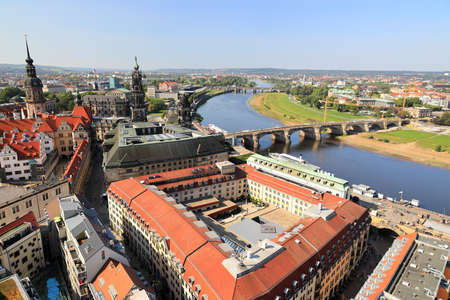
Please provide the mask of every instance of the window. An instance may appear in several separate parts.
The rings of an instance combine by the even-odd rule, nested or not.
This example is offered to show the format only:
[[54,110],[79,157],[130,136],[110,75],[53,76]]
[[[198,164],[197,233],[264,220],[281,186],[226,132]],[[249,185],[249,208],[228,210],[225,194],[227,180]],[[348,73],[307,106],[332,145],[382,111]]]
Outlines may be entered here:
[[2,211],[0,215],[0,219],[5,218],[5,211]]
[[22,171],[18,170],[20,171],[16,171],[13,173],[18,174],[22,174]]
[[109,285],[108,290],[109,293],[112,299],[116,299],[117,295],[117,292],[114,286],[113,285]]
[[62,189],[58,188],[56,190],[56,195],[57,195],[61,194],[61,190]]
[[26,203],[26,208],[28,208],[32,206],[32,200],[27,200]]
[[43,201],[48,200],[48,193],[46,193],[42,195],[42,200],[45,200]]
[[14,214],[19,212],[19,206],[18,205],[12,208],[13,215]]

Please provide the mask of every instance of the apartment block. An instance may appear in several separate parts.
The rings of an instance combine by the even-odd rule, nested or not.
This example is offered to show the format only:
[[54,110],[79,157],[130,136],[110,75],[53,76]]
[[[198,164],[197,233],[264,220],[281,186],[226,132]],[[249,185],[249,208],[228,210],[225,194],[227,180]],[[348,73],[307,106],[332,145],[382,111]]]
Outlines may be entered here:
[[[370,218],[366,209],[348,200],[329,193],[320,194],[284,180],[261,172],[248,165],[241,165],[237,169],[244,174],[247,181],[246,192],[269,205],[269,211],[277,210],[270,202],[269,192],[265,195],[265,186],[270,187],[272,196],[280,203],[281,218],[272,221],[265,219],[269,213],[257,217],[246,217],[245,213],[226,224],[202,210],[193,210],[188,201],[175,197],[175,193],[180,191],[171,190],[162,183],[158,184],[158,178],[131,178],[111,183],[107,191],[109,212],[112,228],[118,234],[152,274],[161,279],[171,299],[329,299],[334,296],[350,273],[357,265],[366,249],[370,223]],[[308,205],[301,213],[293,213],[297,199]],[[291,203],[281,206],[282,197],[277,192],[292,196]],[[176,176],[170,179],[169,173],[157,174],[169,184],[173,181],[177,184]],[[210,212],[216,209],[214,199],[204,204],[212,206]],[[292,221],[288,223],[284,222],[287,213]],[[193,175],[191,170],[179,175],[182,179],[189,172]],[[240,185],[234,185],[235,190]]]
[[355,300],[399,300],[422,299],[449,299],[450,291],[450,268],[449,264],[450,252],[450,242],[423,235],[415,232],[397,237],[390,248],[384,255],[355,298]]
[[45,265],[45,260],[44,256],[42,240],[39,226],[32,211],[22,217],[0,228],[0,261],[2,266],[12,272],[17,274],[20,278],[36,276]]
[[76,299],[90,299],[92,296],[89,289],[88,284],[92,282],[97,274],[109,259],[113,259],[126,265],[129,266],[128,260],[124,255],[124,249],[112,236],[96,217],[88,210],[84,209],[77,197],[74,195],[60,199],[60,205],[61,217],[56,220],[56,226],[60,243],[60,254],[66,271],[66,275],[71,288],[72,296]]

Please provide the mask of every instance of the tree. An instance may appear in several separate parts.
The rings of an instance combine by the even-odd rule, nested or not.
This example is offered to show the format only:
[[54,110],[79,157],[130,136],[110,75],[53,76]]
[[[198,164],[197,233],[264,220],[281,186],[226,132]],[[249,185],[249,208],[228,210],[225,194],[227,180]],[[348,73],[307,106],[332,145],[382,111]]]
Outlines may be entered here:
[[125,81],[123,85],[125,89],[130,89],[130,82],[126,81]]
[[437,124],[440,125],[450,126],[450,112],[444,112],[441,116],[441,117],[433,121]]
[[63,92],[56,95],[57,101],[57,105],[60,111],[69,111],[73,110],[74,104],[75,106],[74,99],[75,99],[74,95],[70,92]]
[[156,98],[149,98],[145,99],[149,102],[148,106],[149,112],[159,112],[165,109],[166,109],[166,107],[164,99]]
[[6,87],[0,91],[0,103],[7,103],[13,97],[17,96],[17,95],[21,96],[25,96],[25,92],[21,89],[17,87]]

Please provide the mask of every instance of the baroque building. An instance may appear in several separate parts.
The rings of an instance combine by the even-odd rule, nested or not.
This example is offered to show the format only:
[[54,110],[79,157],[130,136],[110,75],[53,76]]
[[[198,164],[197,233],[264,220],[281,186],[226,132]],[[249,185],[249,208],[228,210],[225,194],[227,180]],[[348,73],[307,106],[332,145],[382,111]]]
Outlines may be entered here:
[[145,94],[142,83],[142,75],[139,70],[139,66],[137,62],[137,58],[135,56],[135,63],[134,70],[132,74],[132,80],[131,89],[130,100],[131,120],[135,122],[138,121],[144,121],[148,120],[146,119],[147,111],[145,101]]
[[26,98],[27,118],[29,119],[36,118],[37,113],[42,113],[46,112],[46,100],[43,94],[43,85],[40,79],[36,75],[36,70],[33,64],[33,60],[30,56],[28,44],[26,39],[27,58],[26,61],[26,72],[27,74],[24,83]]

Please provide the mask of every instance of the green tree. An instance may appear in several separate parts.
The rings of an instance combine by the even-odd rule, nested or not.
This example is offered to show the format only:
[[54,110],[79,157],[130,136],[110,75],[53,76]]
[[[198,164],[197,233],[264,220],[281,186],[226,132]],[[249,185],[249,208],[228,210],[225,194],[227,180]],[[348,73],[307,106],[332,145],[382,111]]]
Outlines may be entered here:
[[450,126],[450,112],[444,112],[441,116],[441,117],[433,121],[437,124],[440,125]]
[[165,104],[165,100],[164,99],[156,98],[149,98],[145,99],[148,101],[148,106],[149,112],[153,112],[153,113],[157,112],[161,112],[163,110],[167,108]]
[[69,111],[73,110],[74,105],[75,105],[74,101],[75,97],[74,96],[71,92],[63,92],[56,95],[57,101],[57,105],[60,111]]
[[18,95],[23,97],[24,95],[25,97],[25,92],[21,89],[17,87],[6,87],[0,91],[0,103],[8,103],[11,98],[16,96]]

